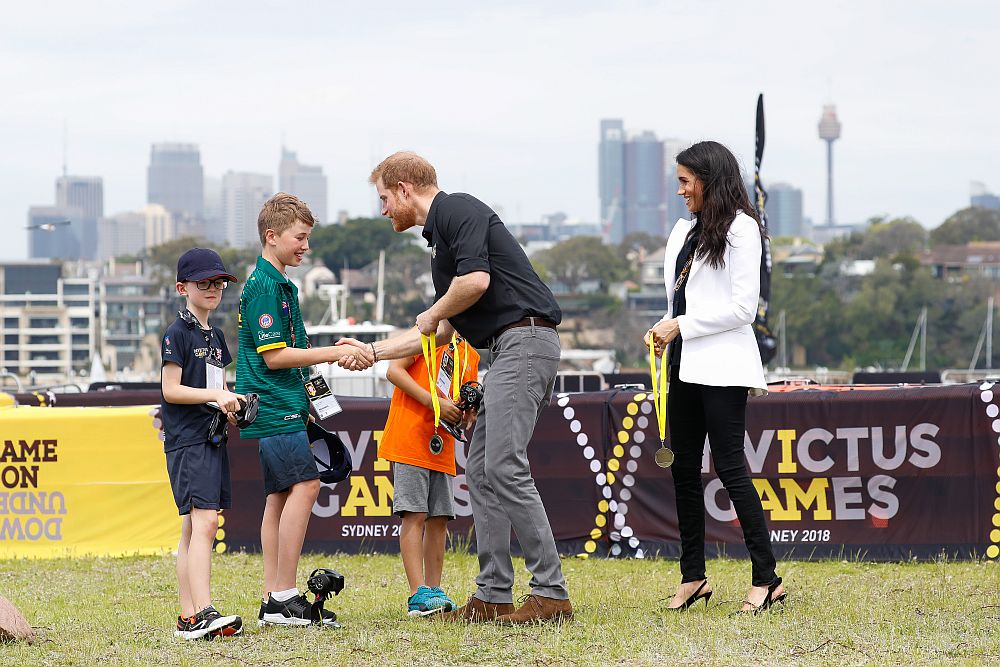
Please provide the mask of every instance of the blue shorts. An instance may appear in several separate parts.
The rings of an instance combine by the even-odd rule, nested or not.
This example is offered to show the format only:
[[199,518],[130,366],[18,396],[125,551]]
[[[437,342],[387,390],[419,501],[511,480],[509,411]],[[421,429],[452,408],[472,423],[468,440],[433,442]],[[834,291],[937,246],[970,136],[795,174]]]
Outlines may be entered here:
[[319,478],[319,471],[311,449],[306,430],[280,434],[259,439],[259,453],[265,488],[265,495],[286,491],[297,483]]
[[192,508],[218,510],[231,508],[231,482],[227,447],[223,445],[219,447],[204,443],[179,448],[166,453],[167,469],[175,502],[181,515],[189,514]]

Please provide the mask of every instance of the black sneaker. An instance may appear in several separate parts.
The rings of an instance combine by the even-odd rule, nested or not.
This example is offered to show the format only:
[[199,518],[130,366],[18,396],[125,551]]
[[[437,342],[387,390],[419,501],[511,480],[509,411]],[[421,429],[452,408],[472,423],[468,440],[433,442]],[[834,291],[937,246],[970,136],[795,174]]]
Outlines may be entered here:
[[178,615],[177,621],[174,633],[175,637],[183,637],[186,632],[190,630],[191,624],[191,619]]
[[242,633],[242,619],[237,615],[223,616],[211,605],[196,614],[193,620],[188,618],[188,626],[181,636],[187,640],[192,640],[206,637],[210,639],[216,636],[230,636]]
[[311,625],[311,605],[304,595],[295,596],[285,601],[277,601],[269,594],[267,601],[263,608],[263,613],[259,621],[260,625],[306,626]]

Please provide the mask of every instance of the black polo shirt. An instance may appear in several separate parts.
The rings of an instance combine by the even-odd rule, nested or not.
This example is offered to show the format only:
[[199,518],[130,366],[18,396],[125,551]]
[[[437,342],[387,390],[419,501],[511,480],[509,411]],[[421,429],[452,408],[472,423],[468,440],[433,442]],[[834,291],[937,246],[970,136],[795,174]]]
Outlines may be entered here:
[[542,317],[556,324],[561,322],[562,313],[552,293],[535,272],[524,251],[494,211],[482,202],[467,194],[438,192],[429,210],[423,234],[432,250],[431,268],[437,301],[447,292],[453,278],[482,270],[490,274],[490,285],[479,300],[465,311],[448,319],[456,330],[476,347],[484,347],[492,336],[502,327],[528,317]]

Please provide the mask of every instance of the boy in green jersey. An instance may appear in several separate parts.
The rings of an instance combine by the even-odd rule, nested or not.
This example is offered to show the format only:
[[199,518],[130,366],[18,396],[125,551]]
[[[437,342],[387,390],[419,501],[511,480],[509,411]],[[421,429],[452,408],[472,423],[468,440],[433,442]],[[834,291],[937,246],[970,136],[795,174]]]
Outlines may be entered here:
[[[263,250],[242,292],[239,313],[239,344],[236,385],[238,393],[258,393],[261,399],[255,423],[240,431],[244,438],[257,438],[266,496],[261,532],[264,567],[264,594],[258,624],[310,625],[310,604],[296,586],[297,567],[308,522],[320,488],[319,475],[306,432],[310,404],[305,387],[310,365],[333,361],[355,369],[367,367],[373,360],[369,346],[348,338],[331,347],[310,348],[299,308],[298,290],[285,274],[286,268],[298,266],[309,249],[309,240],[315,221],[308,207],[294,195],[279,192],[265,203],[258,217],[258,230]],[[324,623],[334,623],[335,614],[325,611]]]

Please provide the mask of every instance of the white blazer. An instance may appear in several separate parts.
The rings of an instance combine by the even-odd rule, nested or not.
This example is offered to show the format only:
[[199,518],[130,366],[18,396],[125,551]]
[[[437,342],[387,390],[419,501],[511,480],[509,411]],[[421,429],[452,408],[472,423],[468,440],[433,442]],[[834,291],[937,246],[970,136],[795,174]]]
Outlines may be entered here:
[[[758,345],[751,326],[756,316],[759,301],[762,243],[757,222],[740,210],[730,227],[724,266],[716,270],[701,258],[693,261],[686,283],[686,313],[677,318],[683,343],[681,350],[680,379],[686,382],[712,386],[744,386],[750,388],[767,389]],[[669,235],[665,251],[664,270],[668,311],[661,321],[671,319],[673,304],[676,260],[695,221],[680,218]]]

